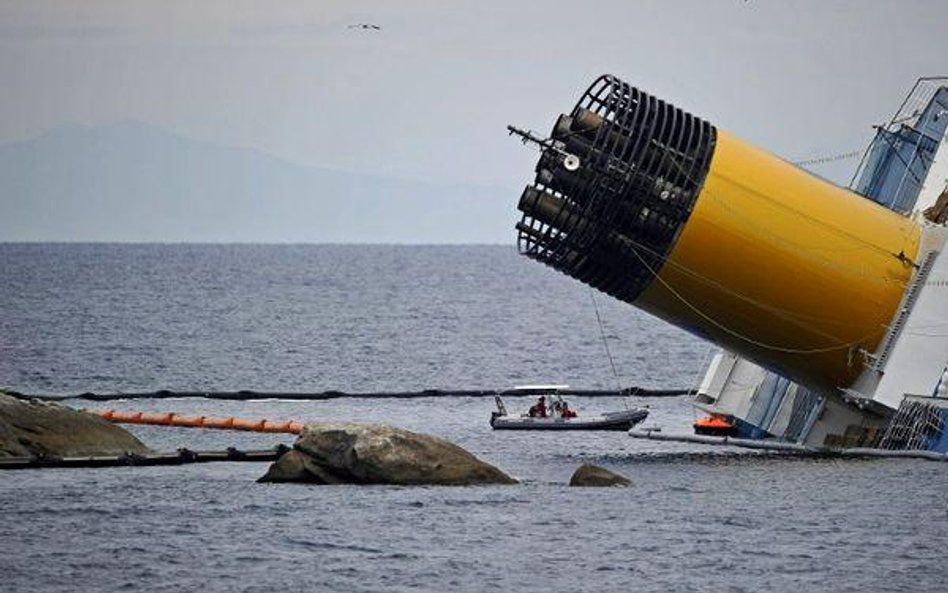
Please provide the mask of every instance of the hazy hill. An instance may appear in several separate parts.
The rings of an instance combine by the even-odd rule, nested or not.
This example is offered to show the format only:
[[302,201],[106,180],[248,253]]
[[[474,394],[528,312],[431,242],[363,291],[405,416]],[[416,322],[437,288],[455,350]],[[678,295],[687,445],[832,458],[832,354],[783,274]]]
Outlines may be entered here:
[[178,241],[440,243],[513,242],[517,190],[469,185],[432,184],[300,166],[256,150],[231,148],[193,140],[135,121],[93,127],[66,125],[29,140],[0,145],[0,241]]

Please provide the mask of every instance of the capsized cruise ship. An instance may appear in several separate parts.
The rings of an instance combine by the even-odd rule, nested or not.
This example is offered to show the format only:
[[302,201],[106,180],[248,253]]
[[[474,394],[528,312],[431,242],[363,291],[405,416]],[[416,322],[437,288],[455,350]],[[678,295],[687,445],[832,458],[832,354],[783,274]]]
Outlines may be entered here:
[[596,79],[569,113],[559,115],[548,138],[510,127],[510,131],[542,148],[534,182],[525,188],[518,206],[524,217],[516,226],[521,253],[720,346],[705,374],[694,403],[737,443],[769,443],[818,449],[871,448],[948,452],[948,255],[943,254],[948,236],[948,78],[920,78],[887,125],[879,127],[848,189],[837,186],[611,75]]

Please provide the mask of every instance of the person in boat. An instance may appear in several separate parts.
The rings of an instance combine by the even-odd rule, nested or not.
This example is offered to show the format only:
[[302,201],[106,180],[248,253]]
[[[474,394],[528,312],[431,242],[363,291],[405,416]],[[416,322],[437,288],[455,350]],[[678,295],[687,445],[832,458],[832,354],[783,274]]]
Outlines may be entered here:
[[566,418],[573,418],[577,417],[576,411],[570,408],[565,400],[560,403],[560,413],[561,417]]
[[539,417],[543,418],[547,417],[547,410],[546,405],[545,396],[541,395],[536,403],[529,410],[529,417]]

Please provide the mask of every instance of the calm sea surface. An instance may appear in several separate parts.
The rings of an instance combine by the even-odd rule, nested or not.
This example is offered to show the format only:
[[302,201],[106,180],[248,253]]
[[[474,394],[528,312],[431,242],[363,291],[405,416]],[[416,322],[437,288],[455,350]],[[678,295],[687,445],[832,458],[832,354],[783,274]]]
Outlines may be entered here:
[[[848,461],[787,458],[719,448],[637,441],[622,433],[542,435],[490,432],[487,421],[494,402],[483,398],[432,397],[409,400],[339,399],[325,402],[168,400],[116,401],[109,407],[278,419],[382,421],[448,438],[524,480],[521,486],[461,488],[327,487],[255,484],[267,464],[229,463],[177,467],[37,470],[0,473],[0,591],[794,591],[948,591],[948,472],[943,464],[915,461]],[[617,382],[604,351],[589,289],[503,247],[350,246],[0,245],[0,385],[29,393],[60,394],[168,389],[342,391],[502,388],[524,383],[553,382],[585,388],[624,386],[691,387],[708,354],[709,346],[624,304],[596,295],[618,372]],[[156,450],[259,447],[292,441],[285,436],[134,426],[134,433]],[[686,398],[638,398],[630,404],[651,406],[648,423],[683,432],[694,416]],[[577,490],[564,485],[583,461],[603,465],[631,477],[632,488]],[[581,413],[624,407],[621,398],[573,398]],[[508,408],[527,408],[527,398],[508,398]]]

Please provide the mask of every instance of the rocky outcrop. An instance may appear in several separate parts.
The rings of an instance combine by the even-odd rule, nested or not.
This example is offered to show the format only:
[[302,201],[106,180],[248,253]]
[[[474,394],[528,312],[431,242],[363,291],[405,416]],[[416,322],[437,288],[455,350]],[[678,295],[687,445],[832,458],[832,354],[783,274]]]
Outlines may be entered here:
[[54,403],[20,399],[0,391],[0,457],[12,457],[118,455],[125,453],[145,453],[150,450],[127,431],[95,416]]
[[306,454],[294,449],[286,453],[270,466],[265,475],[258,479],[258,482],[298,482],[320,484],[328,484],[343,483],[326,472]]
[[282,456],[259,481],[264,482],[304,482],[322,484],[464,485],[489,484],[514,484],[515,480],[497,468],[480,460],[469,452],[440,438],[383,425],[347,423],[315,423],[307,425],[294,446],[294,451]]
[[572,476],[569,484],[570,486],[593,487],[626,486],[630,485],[631,481],[625,477],[600,467],[588,464],[584,464],[576,470]]

